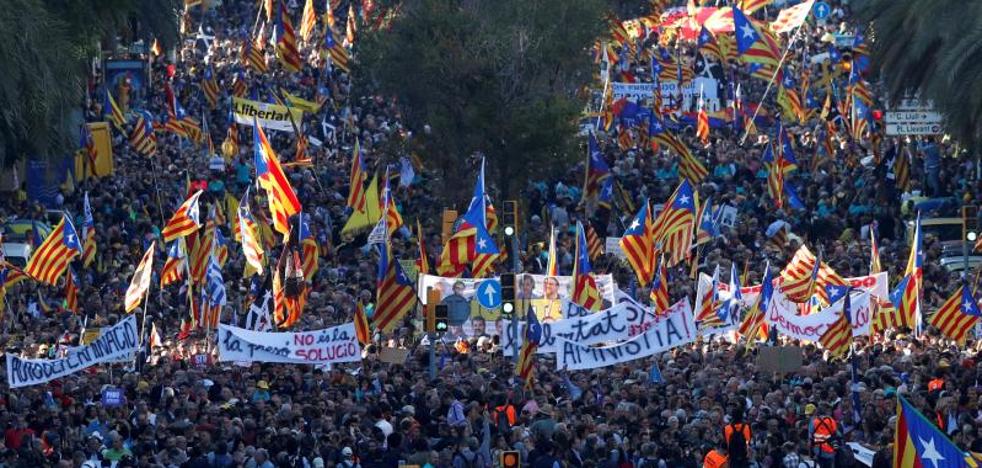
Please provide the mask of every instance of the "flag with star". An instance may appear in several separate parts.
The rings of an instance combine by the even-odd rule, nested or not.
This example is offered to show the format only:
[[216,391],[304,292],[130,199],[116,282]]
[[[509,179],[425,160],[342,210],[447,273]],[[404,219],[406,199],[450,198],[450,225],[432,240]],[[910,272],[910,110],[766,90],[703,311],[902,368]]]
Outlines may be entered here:
[[650,205],[646,199],[643,205],[623,234],[620,240],[619,245],[629,263],[637,276],[640,286],[646,286],[652,281],[654,272],[654,225],[653,218],[650,213]]
[[[39,282],[55,285],[60,277],[66,270],[69,264],[74,258],[82,253],[82,247],[76,230],[67,215],[63,215],[62,219],[59,223],[36,249],[30,258],[24,270],[25,273]],[[39,232],[34,229],[35,235]]]
[[667,266],[671,267],[677,264],[685,258],[692,244],[696,216],[694,192],[692,186],[688,180],[684,179],[666,203],[665,207],[654,221],[654,247],[666,255]]
[[738,8],[733,8],[734,32],[736,39],[738,53],[744,62],[761,64],[767,66],[778,67],[780,52],[762,30],[767,25],[759,24],[754,24],[754,21]]
[[920,317],[920,296],[923,256],[920,214],[918,214],[915,224],[914,236],[911,243],[910,254],[904,276],[891,294],[891,299],[896,309],[897,313],[903,316],[905,323],[914,325],[918,329],[921,322]]
[[930,325],[938,329],[947,337],[959,343],[963,343],[969,331],[974,329],[979,320],[981,314],[978,304],[969,287],[962,284],[938,309],[929,321]]
[[600,206],[610,208],[613,197],[613,181],[610,169],[601,152],[595,135],[591,134],[588,140],[588,153],[586,177],[584,192],[584,199],[595,199]]
[[952,468],[977,466],[976,462],[960,449],[934,424],[903,397],[898,395],[897,404],[897,419],[894,433],[893,448],[893,467],[898,468],[916,467],[921,468],[935,468],[948,467]]

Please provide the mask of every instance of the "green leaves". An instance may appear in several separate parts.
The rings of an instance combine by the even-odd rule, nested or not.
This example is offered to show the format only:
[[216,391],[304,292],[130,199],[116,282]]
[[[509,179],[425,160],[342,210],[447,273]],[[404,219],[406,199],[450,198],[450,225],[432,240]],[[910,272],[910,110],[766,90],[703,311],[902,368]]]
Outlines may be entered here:
[[853,6],[860,20],[871,22],[873,33],[873,57],[879,68],[891,100],[902,98],[905,94],[918,93],[922,98],[935,100],[936,108],[946,116],[946,128],[956,139],[968,145],[977,145],[982,137],[982,89],[973,85],[982,68],[982,3],[947,0],[914,0],[903,2],[887,0],[858,0]]
[[[0,133],[0,165],[7,166],[17,159],[29,157],[60,158],[78,146],[78,131],[70,122],[69,116],[83,106],[89,59],[98,55],[100,40],[105,44],[120,37],[125,41],[158,37],[167,45],[177,42],[177,10],[180,0],[8,0],[0,13],[0,61]],[[137,31],[130,28],[134,25],[139,25]]]
[[600,0],[406,0],[390,29],[372,33],[358,45],[356,79],[386,96],[396,97],[410,127],[418,135],[426,124],[432,128],[432,133],[422,136],[424,159],[443,169],[446,180],[467,180],[474,169],[463,162],[478,151],[488,156],[489,181],[497,181],[497,189],[509,195],[510,188],[521,188],[526,180],[573,157],[576,118],[583,106],[575,92],[590,78],[589,47],[601,31],[604,3]]

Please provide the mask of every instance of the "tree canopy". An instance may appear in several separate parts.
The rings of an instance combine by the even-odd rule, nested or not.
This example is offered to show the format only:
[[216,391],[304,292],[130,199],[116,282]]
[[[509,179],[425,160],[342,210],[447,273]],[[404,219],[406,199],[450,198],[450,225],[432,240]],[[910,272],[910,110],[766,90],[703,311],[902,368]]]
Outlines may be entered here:
[[[405,0],[400,6],[390,28],[374,32],[358,44],[358,81],[376,88],[382,95],[395,97],[412,130],[421,136],[426,160],[440,168],[448,181],[471,175],[474,166],[463,163],[467,157],[478,152],[487,155],[489,176],[498,181],[498,188],[507,195],[528,177],[566,162],[574,156],[577,119],[584,105],[577,92],[592,78],[589,48],[602,30],[603,0]],[[422,130],[427,124],[432,130],[424,136]]]
[[937,109],[945,115],[947,130],[961,142],[970,145],[977,145],[982,137],[982,89],[971,84],[982,74],[982,3],[947,0],[915,0],[898,2],[893,0],[859,0],[852,5],[861,20],[870,22],[874,62],[879,68],[890,98],[894,100],[916,93],[920,98],[934,100]]
[[66,122],[71,111],[82,108],[90,58],[98,56],[99,39],[113,43],[118,36],[127,41],[157,37],[166,47],[177,40],[178,9],[182,2],[178,0],[8,0],[0,12],[0,64],[0,138],[0,161],[6,165],[19,158],[61,156],[78,145],[77,131]]

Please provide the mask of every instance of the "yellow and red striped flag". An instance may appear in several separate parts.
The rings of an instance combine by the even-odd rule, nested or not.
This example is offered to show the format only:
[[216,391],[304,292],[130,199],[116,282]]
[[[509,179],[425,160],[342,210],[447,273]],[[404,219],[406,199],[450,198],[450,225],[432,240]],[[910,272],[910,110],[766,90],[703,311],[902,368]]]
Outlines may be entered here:
[[134,272],[133,276],[125,294],[125,311],[129,313],[139,307],[150,285],[152,271],[153,257],[156,243],[153,241],[145,253]]
[[425,246],[425,236],[418,218],[417,220],[417,231],[418,253],[418,257],[416,263],[417,270],[419,274],[429,274],[429,261]]
[[362,346],[366,346],[371,343],[371,328],[363,305],[359,301],[356,304],[356,309],[354,315],[354,321],[356,337],[359,342]]
[[362,159],[359,140],[356,139],[353,150],[352,165],[349,181],[349,193],[346,206],[357,212],[364,212],[366,208],[366,192],[364,188],[364,183],[367,177]]
[[84,238],[82,259],[83,263],[83,267],[88,267],[94,261],[96,253],[97,247],[95,239],[95,226],[88,194],[87,191],[84,196],[84,202],[83,211],[84,215],[83,228],[83,238]]
[[303,212],[298,213],[299,234],[299,238],[301,246],[302,256],[301,268],[305,279],[311,280],[318,269],[318,265],[320,249],[315,237],[309,225],[309,216],[304,216]]
[[182,203],[162,230],[161,234],[165,242],[170,242],[178,238],[186,236],[198,230],[201,226],[200,219],[200,212],[198,200],[203,191],[199,189]]
[[555,228],[551,226],[550,238],[548,248],[548,256],[545,274],[548,276],[559,276],[558,265],[558,255],[556,247],[555,232]]
[[588,251],[590,256],[590,260],[594,261],[604,254],[604,246],[592,225],[593,224],[588,223],[585,227],[588,247]]
[[315,30],[317,22],[317,14],[312,0],[306,0],[301,19],[299,34],[304,41],[309,41],[311,35]]
[[581,223],[577,221],[575,252],[573,274],[573,282],[572,301],[578,305],[588,310],[595,311],[599,311],[602,305],[602,300],[594,277],[592,271],[587,250],[585,234]]
[[276,47],[278,59],[286,71],[294,73],[299,72],[302,66],[301,58],[298,50],[295,32],[285,2],[280,2],[280,7],[277,19],[277,42]]
[[852,342],[852,326],[850,320],[851,308],[850,295],[848,291],[845,293],[843,309],[841,316],[820,336],[819,341],[824,349],[830,352],[831,358],[836,358],[842,356],[847,353]]
[[263,266],[265,258],[264,251],[259,239],[258,227],[255,222],[250,211],[247,192],[243,197],[238,209],[238,232],[240,236],[243,252],[247,265],[252,269],[247,271],[253,271],[261,276],[263,273]]
[[938,329],[947,337],[962,344],[967,337],[970,330],[973,330],[981,315],[976,298],[972,294],[970,289],[963,284],[942,304],[929,321],[930,325]]
[[417,298],[414,289],[414,284],[403,270],[400,264],[391,254],[391,250],[387,238],[379,248],[380,256],[377,277],[377,294],[376,307],[373,319],[376,329],[384,333],[388,333],[401,323],[403,318],[415,307]]
[[870,244],[871,252],[870,273],[871,275],[879,273],[883,270],[880,262],[880,258],[876,238],[875,230],[871,227],[870,232]]
[[536,315],[530,303],[526,313],[526,322],[523,342],[516,365],[516,374],[525,381],[525,385],[529,386],[534,377],[533,373],[535,365],[535,356],[541,340],[542,334],[542,327],[536,316]]
[[63,215],[62,219],[30,257],[24,272],[39,282],[55,285],[74,257],[81,254],[82,250],[77,232],[67,216]]
[[65,285],[65,299],[66,309],[74,313],[78,313],[78,291],[74,272],[70,267],[66,276]]
[[656,314],[664,313],[670,306],[667,285],[668,281],[667,274],[667,270],[662,259],[656,268],[656,273],[654,277],[650,294],[650,298]]
[[187,257],[184,239],[179,239],[172,243],[167,252],[167,258],[160,274],[160,287],[163,288],[181,279],[187,269]]
[[273,218],[273,226],[276,231],[286,235],[290,233],[289,218],[299,212],[302,208],[300,203],[280,164],[276,154],[269,142],[259,122],[254,119],[254,156],[257,178],[260,186],[266,191],[270,212]]

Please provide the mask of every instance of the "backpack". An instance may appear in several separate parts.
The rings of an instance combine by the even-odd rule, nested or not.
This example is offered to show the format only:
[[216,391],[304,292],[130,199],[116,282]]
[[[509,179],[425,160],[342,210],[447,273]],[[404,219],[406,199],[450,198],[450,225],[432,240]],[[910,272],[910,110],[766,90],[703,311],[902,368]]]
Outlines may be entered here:
[[746,425],[741,423],[738,431],[737,424],[731,424],[730,426],[733,430],[727,444],[728,458],[730,462],[730,466],[745,466],[748,460],[747,445],[747,441],[743,432]]
[[855,458],[855,455],[850,446],[843,444],[837,447],[834,458],[834,466],[838,468],[848,468],[857,466],[857,462]]
[[511,428],[508,417],[507,412],[508,406],[504,406],[502,410],[495,409],[494,412],[496,419],[496,423],[494,428],[498,435],[502,435],[506,436],[511,433]]

